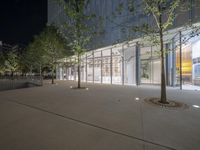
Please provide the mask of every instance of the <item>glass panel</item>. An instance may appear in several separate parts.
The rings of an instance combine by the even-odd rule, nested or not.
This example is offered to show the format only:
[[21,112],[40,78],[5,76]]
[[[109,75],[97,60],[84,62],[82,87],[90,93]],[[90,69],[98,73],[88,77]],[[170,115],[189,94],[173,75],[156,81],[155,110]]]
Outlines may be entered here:
[[153,46],[152,49],[151,65],[151,78],[152,76],[151,81],[151,83],[156,84],[160,84],[161,82],[161,67],[160,52],[159,54],[160,50],[159,46]]
[[[183,43],[182,48],[182,84],[192,84],[192,53],[191,44],[184,45]],[[177,81],[177,85],[181,84],[180,83],[180,47],[178,47],[176,51],[176,67],[177,79],[176,77]]]
[[74,80],[74,67],[70,67],[68,68],[69,74],[69,80]]
[[111,81],[110,74],[111,76],[110,69],[110,61],[111,63],[110,58],[110,49],[106,50],[103,50],[102,52],[103,56],[102,61],[102,79],[103,83],[111,83]]
[[145,48],[141,48],[141,52],[140,55],[141,53],[140,59],[141,57],[141,69],[140,67],[141,74],[140,72],[141,76],[141,83],[151,83],[151,68],[152,70],[151,65],[151,47],[143,47]]
[[69,80],[74,80],[75,78],[74,79],[75,75],[74,64],[75,59],[74,58],[70,58],[70,62],[69,60],[70,64],[70,65],[68,69],[69,75]]
[[[186,41],[188,42],[183,42],[182,47],[182,81],[183,89],[196,89],[200,90],[200,36],[196,36]],[[180,85],[180,48],[179,45],[176,50],[176,84],[179,85]],[[182,37],[184,38],[188,38],[188,36],[186,35]],[[178,41],[177,44],[178,45]]]
[[159,47],[157,46],[153,46],[151,47],[147,47],[141,48],[141,83],[152,84],[160,84],[161,80],[161,64],[160,60]]
[[99,83],[101,82],[101,51],[96,51],[94,54],[94,82]]
[[85,55],[81,57],[81,81],[86,82],[86,55]]
[[121,70],[122,66],[121,68],[122,62],[121,63],[122,58],[121,60],[121,55],[120,53],[121,49],[113,49],[112,52],[112,80],[113,84],[121,84],[121,72],[122,74]]
[[87,81],[89,82],[93,82],[93,54],[92,53],[88,53],[87,62]]
[[124,83],[127,84],[131,85],[136,83],[136,77],[135,79],[136,75],[135,73],[136,71],[136,65],[135,67],[136,62],[135,47],[130,47],[124,50]]
[[195,42],[193,43],[192,48],[192,61],[193,59],[192,70],[193,70],[192,73],[192,81],[194,85],[196,85],[200,86],[200,36],[199,39]]

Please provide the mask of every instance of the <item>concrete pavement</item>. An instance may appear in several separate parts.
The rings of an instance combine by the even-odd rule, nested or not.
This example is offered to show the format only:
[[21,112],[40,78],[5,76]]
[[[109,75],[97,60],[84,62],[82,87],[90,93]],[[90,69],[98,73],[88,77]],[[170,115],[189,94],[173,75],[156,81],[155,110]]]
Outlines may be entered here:
[[[48,84],[41,87],[23,89],[0,92],[0,149],[5,150],[79,150],[166,150],[170,149],[187,150],[196,150],[200,149],[200,109],[191,106],[194,105],[200,105],[200,91],[182,91],[171,88],[167,89],[168,98],[174,100],[185,103],[190,106],[188,109],[168,109],[154,106],[147,104],[142,100],[146,97],[159,96],[159,87],[145,86],[134,87],[130,86],[90,84],[85,85],[90,90],[82,90],[70,89],[70,86],[75,86],[77,82],[65,81],[57,81],[58,85],[52,85]],[[140,98],[139,102],[134,98]]]

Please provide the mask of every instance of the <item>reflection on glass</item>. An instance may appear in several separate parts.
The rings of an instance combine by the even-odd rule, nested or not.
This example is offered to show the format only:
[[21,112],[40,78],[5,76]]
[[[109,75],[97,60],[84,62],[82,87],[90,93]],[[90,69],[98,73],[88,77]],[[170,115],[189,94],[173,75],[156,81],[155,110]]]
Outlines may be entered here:
[[200,86],[200,36],[199,39],[195,42],[193,43],[192,48],[192,55],[193,65],[192,63],[193,72],[192,76],[193,84],[196,85]]
[[87,81],[89,82],[93,82],[93,56],[91,52],[89,55],[88,53],[87,62]]
[[112,52],[112,83],[115,84],[120,84],[121,82],[121,64],[122,66],[121,57],[120,50],[118,49],[113,49]]
[[111,81],[110,74],[111,76],[110,69],[110,61],[111,63],[110,59],[111,61],[110,57],[111,59],[110,54],[110,49],[106,50],[103,51],[102,66],[102,79],[103,83],[111,83]]
[[135,73],[136,71],[135,66],[136,62],[135,51],[135,47],[130,47],[124,50],[124,82],[125,84],[129,84],[131,85],[136,83],[136,79],[135,78],[136,74]]
[[150,74],[151,70],[150,72],[151,67],[150,63],[147,61],[143,60],[142,62],[141,60],[141,79],[142,83],[151,83],[150,76]]
[[[192,49],[190,44],[188,45],[183,45],[182,48],[182,83],[185,84],[192,84]],[[177,78],[177,83],[180,84],[180,53],[179,46],[176,51],[176,70],[177,76],[176,80]]]
[[81,81],[87,82],[86,81],[86,55],[85,55],[81,57]]
[[161,80],[161,70],[160,66],[161,66],[159,51],[159,47],[153,46],[151,47],[147,47],[141,48],[141,69],[140,67],[141,73],[141,83],[152,84],[160,84]]
[[97,52],[95,52],[94,55],[94,82],[99,83],[101,82],[101,52],[99,51]]

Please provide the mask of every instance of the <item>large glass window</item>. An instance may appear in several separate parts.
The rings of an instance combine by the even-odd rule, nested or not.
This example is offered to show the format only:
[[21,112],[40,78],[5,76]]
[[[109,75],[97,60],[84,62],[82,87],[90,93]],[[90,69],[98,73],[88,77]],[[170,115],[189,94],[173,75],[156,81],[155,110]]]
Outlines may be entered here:
[[99,83],[101,82],[101,51],[98,51],[94,52],[94,82]]
[[85,83],[86,79],[86,55],[83,55],[81,58],[81,81],[84,81]]
[[193,62],[192,67],[193,70],[192,73],[193,71],[192,76],[193,84],[195,85],[199,85],[200,87],[200,38],[199,36],[199,40],[197,40],[194,44],[193,42],[192,49],[192,58]]
[[[190,44],[184,45],[183,43],[182,48],[182,83],[185,84],[191,84],[192,82],[192,49]],[[176,75],[177,84],[180,84],[180,47],[178,47],[176,51],[176,69],[177,77]]]
[[141,66],[140,70],[141,78],[141,83],[152,84],[159,84],[161,81],[161,64],[160,60],[159,47],[155,46],[150,46],[152,47],[145,47],[141,48]]
[[105,50],[103,50],[102,53],[103,56],[102,61],[102,79],[103,83],[111,83],[111,78],[110,65],[111,59],[110,55],[111,57],[110,53],[111,55],[111,50],[109,49]]
[[140,69],[141,73],[140,71],[141,79],[141,83],[151,83],[151,47],[143,47],[145,48],[141,48],[141,52],[140,55],[141,53],[140,59],[141,57],[141,67]]
[[91,52],[92,53],[88,53],[87,56],[87,81],[89,82],[93,82],[93,53]]
[[155,84],[160,84],[161,82],[161,68],[160,53],[160,47],[158,46],[154,46],[152,47],[151,48],[152,52],[151,61],[151,69],[152,83]]
[[[180,85],[180,73],[182,76],[182,88],[185,89],[200,89],[200,88],[196,86],[200,86],[200,36],[196,36],[192,38],[191,38],[186,34],[181,38],[183,39],[182,43],[182,47],[181,52],[182,50],[182,58],[181,56],[182,63],[180,67],[180,52],[179,41],[176,42],[177,47],[176,50],[176,85]],[[184,40],[184,39],[189,39],[186,43]],[[180,72],[180,68],[182,65],[182,72]]]
[[136,65],[135,67],[136,63],[136,58],[135,47],[130,47],[125,49],[124,50],[124,83],[127,84],[135,84],[136,82]]
[[69,80],[75,80],[75,62],[74,64],[75,60],[74,58],[70,58],[69,63],[70,61],[70,65],[68,69],[69,75]]
[[121,82],[121,72],[122,74],[121,69],[122,67],[121,66],[122,64],[121,59],[122,61],[120,51],[122,50],[118,48],[114,48],[113,50],[112,48],[112,83],[115,84],[120,84]]

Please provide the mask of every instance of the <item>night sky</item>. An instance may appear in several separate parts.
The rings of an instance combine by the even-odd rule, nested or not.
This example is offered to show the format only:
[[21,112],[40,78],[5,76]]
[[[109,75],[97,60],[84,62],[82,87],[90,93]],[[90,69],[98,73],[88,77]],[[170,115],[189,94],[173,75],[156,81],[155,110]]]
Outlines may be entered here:
[[0,3],[0,41],[11,44],[26,44],[30,42],[34,35],[40,33],[46,24],[47,22],[47,0],[2,0]]

